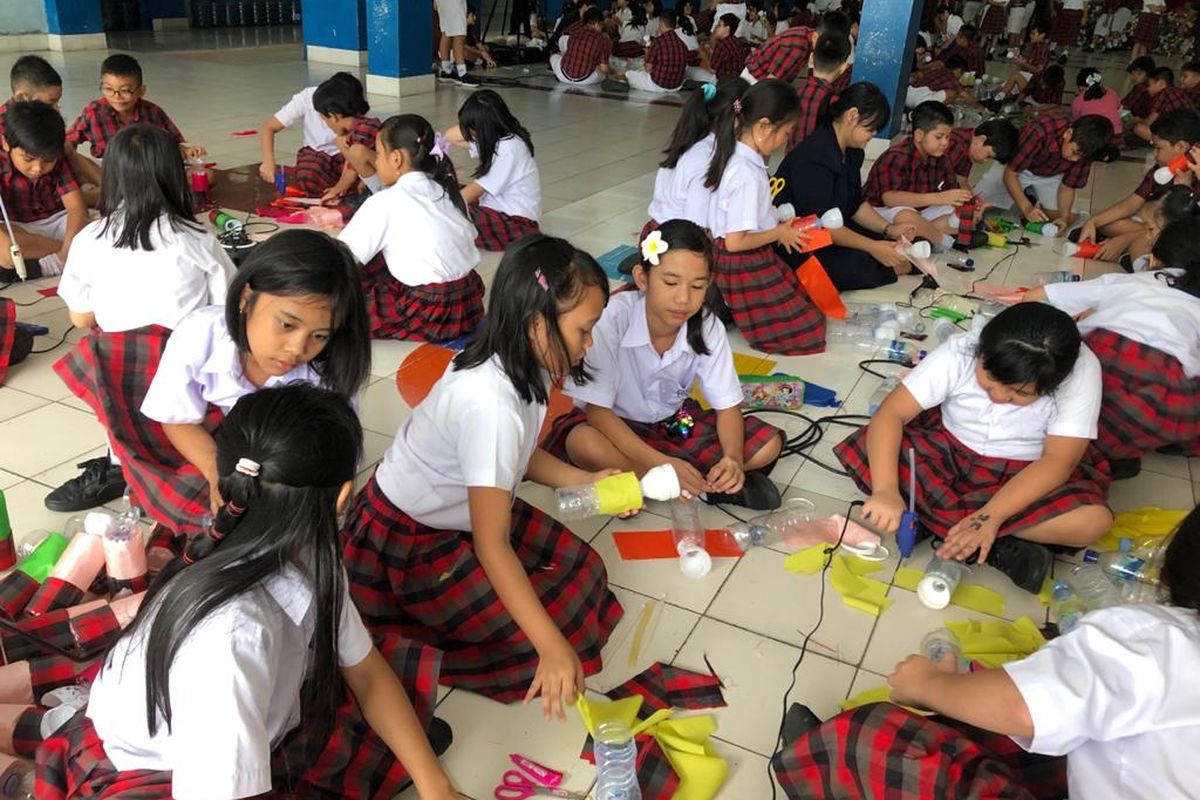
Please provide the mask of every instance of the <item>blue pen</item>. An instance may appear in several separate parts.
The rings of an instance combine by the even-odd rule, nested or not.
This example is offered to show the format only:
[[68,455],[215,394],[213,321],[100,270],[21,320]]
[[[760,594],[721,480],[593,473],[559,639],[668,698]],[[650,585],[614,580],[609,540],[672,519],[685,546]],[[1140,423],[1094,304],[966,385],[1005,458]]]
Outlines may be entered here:
[[275,187],[280,196],[284,196],[286,192],[286,182],[283,168],[281,166],[276,168],[275,181]]
[[910,470],[909,493],[909,508],[902,515],[899,527],[896,534],[901,556],[905,558],[910,557],[915,547],[916,542],[915,487],[916,482],[915,473],[915,448],[909,447],[908,456]]

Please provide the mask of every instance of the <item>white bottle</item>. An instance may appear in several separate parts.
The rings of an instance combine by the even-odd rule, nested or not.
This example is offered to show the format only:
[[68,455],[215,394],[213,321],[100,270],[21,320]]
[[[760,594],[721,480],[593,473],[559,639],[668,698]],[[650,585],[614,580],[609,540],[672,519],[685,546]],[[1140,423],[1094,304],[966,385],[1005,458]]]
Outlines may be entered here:
[[705,530],[700,518],[699,509],[700,501],[678,499],[671,503],[672,528],[677,551],[679,555],[679,567],[682,573],[691,578],[702,578],[710,572],[712,565],[711,558],[705,548]]
[[924,606],[937,610],[944,609],[950,604],[952,596],[963,578],[971,569],[960,561],[943,559],[935,553],[926,568],[925,573],[917,587],[917,596]]

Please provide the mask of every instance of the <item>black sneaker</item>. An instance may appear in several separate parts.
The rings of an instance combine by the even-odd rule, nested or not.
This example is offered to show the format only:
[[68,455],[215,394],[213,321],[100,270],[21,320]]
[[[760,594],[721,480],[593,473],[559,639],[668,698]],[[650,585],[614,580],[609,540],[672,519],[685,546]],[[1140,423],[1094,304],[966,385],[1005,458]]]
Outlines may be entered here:
[[1042,545],[1012,536],[996,538],[985,562],[1006,574],[1019,587],[1033,594],[1040,592],[1052,565],[1053,557],[1049,549]]
[[1133,273],[1133,260],[1130,254],[1124,254],[1119,259],[1119,265],[1125,273]]
[[1078,243],[1080,238],[1081,232],[1081,228],[1077,227],[1068,232],[1067,237],[1068,241],[1072,243]]
[[704,497],[705,502],[711,505],[724,504],[741,506],[755,510],[773,510],[781,507],[782,501],[778,488],[765,473],[756,470],[746,472],[743,488],[739,492],[731,494],[713,493],[706,493]]
[[819,726],[822,722],[808,707],[798,703],[793,703],[786,712],[783,723],[783,741],[785,746],[794,742],[804,734]]
[[44,502],[47,509],[57,512],[77,512],[97,507],[122,497],[126,487],[120,466],[112,463],[107,455],[79,463],[78,467],[84,470],[82,474],[67,481],[47,495]]
[[1133,478],[1140,474],[1141,466],[1141,458],[1110,459],[1108,460],[1113,480],[1123,480]]
[[453,742],[453,735],[452,730],[448,723],[440,718],[433,717],[428,734],[430,744],[436,756],[440,756],[446,752]]
[[1163,455],[1174,456],[1187,456],[1188,452],[1180,443],[1171,443],[1156,448],[1156,452]]
[[454,81],[458,86],[475,89],[482,85],[481,79],[475,76],[468,74],[461,75],[457,75],[454,79]]
[[631,90],[627,82],[605,77],[601,84],[601,89],[608,92],[627,93]]
[[453,70],[439,70],[436,76],[437,80],[452,83],[456,81],[456,76]]

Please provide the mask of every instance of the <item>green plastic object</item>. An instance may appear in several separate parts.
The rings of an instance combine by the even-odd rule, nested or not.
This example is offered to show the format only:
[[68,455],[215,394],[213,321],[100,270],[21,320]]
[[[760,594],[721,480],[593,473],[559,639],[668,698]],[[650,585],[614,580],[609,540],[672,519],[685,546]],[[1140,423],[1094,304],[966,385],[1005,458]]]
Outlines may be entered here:
[[11,538],[12,532],[11,524],[7,509],[5,497],[3,491],[0,491],[0,540]]
[[938,306],[934,308],[930,311],[930,317],[935,319],[938,318],[944,318],[949,319],[956,324],[968,318],[968,314],[964,314],[952,309]]
[[51,570],[65,551],[70,540],[62,534],[57,532],[50,532],[44,540],[28,555],[17,564],[17,568],[40,584],[49,576]]

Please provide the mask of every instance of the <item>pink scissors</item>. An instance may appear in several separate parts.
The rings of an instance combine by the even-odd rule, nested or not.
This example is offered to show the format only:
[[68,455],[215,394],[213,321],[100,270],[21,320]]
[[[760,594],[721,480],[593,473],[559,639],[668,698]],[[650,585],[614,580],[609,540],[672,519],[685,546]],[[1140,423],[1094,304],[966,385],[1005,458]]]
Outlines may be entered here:
[[586,800],[586,793],[568,791],[563,789],[540,786],[522,772],[515,770],[508,770],[502,776],[502,782],[495,788],[494,797],[498,800],[527,800],[532,797],[546,797],[561,798],[565,800]]

